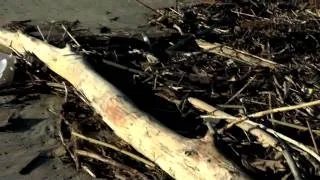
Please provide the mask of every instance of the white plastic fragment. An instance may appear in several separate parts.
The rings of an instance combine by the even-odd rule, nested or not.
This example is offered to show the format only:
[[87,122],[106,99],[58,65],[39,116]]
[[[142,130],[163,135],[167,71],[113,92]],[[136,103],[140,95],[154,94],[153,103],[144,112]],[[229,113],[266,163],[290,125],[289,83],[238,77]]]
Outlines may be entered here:
[[15,58],[11,55],[5,54],[0,52],[0,88],[2,88],[6,86],[10,85],[14,77],[15,69]]

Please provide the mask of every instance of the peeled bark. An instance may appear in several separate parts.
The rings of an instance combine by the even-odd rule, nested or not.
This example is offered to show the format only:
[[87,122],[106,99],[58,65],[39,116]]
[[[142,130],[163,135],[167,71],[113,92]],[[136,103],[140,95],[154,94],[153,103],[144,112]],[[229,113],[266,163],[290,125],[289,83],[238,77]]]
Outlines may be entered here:
[[69,47],[61,49],[52,46],[44,42],[34,38],[26,36],[19,32],[9,32],[4,30],[0,30],[0,45],[10,48],[19,53],[24,54],[27,52],[31,52],[47,65],[52,70],[71,83],[76,89],[84,94],[91,104],[95,111],[103,117],[103,121],[114,130],[115,134],[130,144],[139,152],[148,158],[153,161],[174,178],[183,180],[188,179],[248,179],[248,176],[244,173],[235,165],[218,152],[214,146],[210,134],[205,138],[198,140],[194,140],[183,137],[163,126],[154,118],[138,109],[129,99],[112,85],[87,66],[85,62],[81,56],[73,53]]

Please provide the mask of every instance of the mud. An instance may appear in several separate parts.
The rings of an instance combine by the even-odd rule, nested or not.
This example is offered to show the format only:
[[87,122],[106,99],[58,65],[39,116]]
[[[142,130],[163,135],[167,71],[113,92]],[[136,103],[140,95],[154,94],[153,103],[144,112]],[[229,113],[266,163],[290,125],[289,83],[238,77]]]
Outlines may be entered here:
[[[153,11],[147,8],[146,8],[134,0],[94,0],[96,1],[88,0],[79,0],[75,1],[67,0],[57,0],[53,1],[49,0],[0,0],[0,22],[5,20],[11,21],[31,19],[34,21],[56,21],[63,20],[72,21],[79,20],[85,27],[89,27],[94,30],[103,26],[106,26],[112,29],[135,29],[146,24],[147,22],[147,18]],[[174,0],[165,0],[157,1],[145,0],[143,1],[155,9],[163,7],[172,6],[176,3]]]

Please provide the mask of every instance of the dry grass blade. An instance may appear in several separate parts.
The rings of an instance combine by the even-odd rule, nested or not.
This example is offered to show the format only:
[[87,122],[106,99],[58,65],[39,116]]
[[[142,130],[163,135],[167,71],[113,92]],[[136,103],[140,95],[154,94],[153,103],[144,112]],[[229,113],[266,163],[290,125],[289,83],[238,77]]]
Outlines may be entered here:
[[95,174],[86,166],[85,165],[81,165],[82,169],[90,175],[91,177],[96,178],[97,178]]
[[309,102],[296,105],[292,106],[289,106],[277,108],[263,111],[255,113],[248,115],[249,118],[256,118],[260,117],[274,113],[283,112],[299,109],[313,106],[320,105],[320,100],[316,100],[316,101]]
[[203,40],[197,39],[196,41],[199,47],[206,51],[219,55],[226,57],[231,58],[235,60],[249,65],[256,66],[269,67],[267,68],[274,69],[281,65],[277,63],[251,54],[247,52],[235,49],[231,47],[227,46],[217,43],[210,43]]
[[234,100],[245,88],[246,90],[246,88],[256,77],[257,76],[253,76],[253,77],[249,79],[247,83],[239,90],[224,104],[227,104]]
[[310,124],[308,120],[306,120],[306,121],[308,128],[311,138],[312,141],[316,152],[318,155],[319,153],[316,141],[315,140],[312,130],[310,126]]
[[149,161],[134,154],[124,150],[122,150],[119,148],[115,146],[98,140],[91,138],[87,137],[76,132],[72,131],[72,135],[76,137],[87,141],[95,144],[99,145],[115,150],[124,154],[130,157],[147,165],[151,167],[155,167],[155,164],[150,161]]

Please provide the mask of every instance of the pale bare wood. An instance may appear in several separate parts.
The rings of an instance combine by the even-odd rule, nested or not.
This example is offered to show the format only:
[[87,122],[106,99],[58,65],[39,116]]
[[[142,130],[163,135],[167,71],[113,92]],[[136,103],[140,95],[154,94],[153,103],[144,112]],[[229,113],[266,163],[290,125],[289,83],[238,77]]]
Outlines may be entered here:
[[231,47],[217,43],[210,43],[200,39],[197,39],[196,42],[200,48],[211,53],[230,58],[235,60],[249,65],[267,67],[271,69],[275,69],[281,65],[277,63],[269,60],[249,53],[241,50],[235,49]]
[[[270,146],[275,148],[280,151],[284,150],[278,145],[278,141],[272,136],[267,133],[269,133],[297,147],[306,152],[314,158],[319,162],[320,162],[320,156],[312,150],[303,144],[298,142],[297,141],[286,136],[272,129],[268,128],[261,124],[252,121],[246,118],[242,119],[241,116],[238,120],[240,119],[241,120],[238,124],[234,124],[238,127],[245,131],[249,132],[256,137],[259,142],[266,146]],[[193,106],[202,111],[205,111],[209,113],[213,116],[217,116],[225,118],[225,119],[228,123],[232,123],[237,120],[238,119],[237,118],[220,110],[219,110],[203,101],[196,98],[189,97],[188,100]],[[311,105],[312,105],[317,102],[315,101],[312,103],[308,103],[307,106],[304,104],[298,107],[307,107]],[[210,117],[210,114],[209,116],[206,117]]]
[[[258,140],[263,146],[268,147],[270,146],[282,151],[281,147],[278,145],[278,141],[273,137],[261,129],[251,125],[252,124],[245,123],[249,120],[245,119],[245,121],[235,124],[237,126],[245,131],[249,132],[256,137],[257,137]],[[236,117],[235,117],[220,110],[219,110],[212,106],[196,98],[189,97],[188,100],[192,105],[198,109],[209,113],[215,116],[223,117],[227,118],[225,119],[228,123],[232,123],[235,121]]]
[[320,105],[320,100],[316,100],[314,101],[308,102],[296,105],[281,107],[273,109],[263,111],[255,113],[248,115],[249,118],[256,118],[264,116],[270,114],[274,113],[290,111],[313,106]]
[[97,74],[91,69],[86,64],[81,56],[73,53],[69,47],[61,49],[57,48],[37,39],[29,37],[19,32],[9,32],[4,30],[0,30],[0,45],[9,47],[22,54],[29,52],[33,53],[51,69],[62,77],[69,81],[77,90],[84,94],[92,106],[103,118],[104,122],[110,126],[118,136],[133,146],[138,151],[154,162],[174,178],[183,180],[190,179],[248,179],[248,176],[218,152],[209,139],[192,140],[181,136],[166,128],[159,123],[151,116],[141,111],[123,94],[112,85]]

